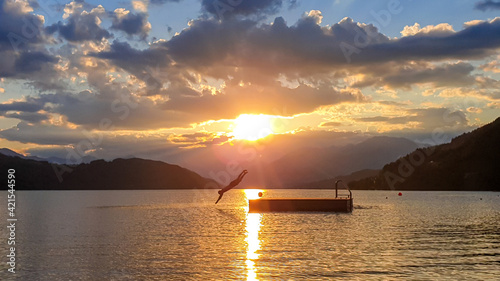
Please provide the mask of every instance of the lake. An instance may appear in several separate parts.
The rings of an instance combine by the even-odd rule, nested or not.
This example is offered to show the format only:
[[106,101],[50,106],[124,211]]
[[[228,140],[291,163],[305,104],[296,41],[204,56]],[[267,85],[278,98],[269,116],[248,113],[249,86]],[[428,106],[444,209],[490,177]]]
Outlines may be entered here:
[[[16,274],[7,273],[7,240],[9,233],[5,226],[1,228],[2,258],[0,280],[332,280],[498,280],[500,272],[500,194],[492,192],[416,192],[404,191],[401,197],[394,191],[353,191],[354,207],[352,214],[319,213],[278,213],[248,214],[247,197],[254,197],[257,191],[230,190],[216,206],[217,190],[166,190],[162,191],[16,191],[16,217]],[[264,190],[264,197],[332,197],[335,191],[321,190]],[[0,197],[6,209],[0,213],[0,219],[7,224],[7,192],[1,192]]]

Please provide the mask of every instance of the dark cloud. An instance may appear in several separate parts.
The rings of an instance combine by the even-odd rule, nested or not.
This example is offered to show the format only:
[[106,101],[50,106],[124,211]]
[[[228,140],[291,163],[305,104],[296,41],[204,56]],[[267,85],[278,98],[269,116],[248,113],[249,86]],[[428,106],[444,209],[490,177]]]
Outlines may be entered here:
[[388,59],[396,61],[405,60],[418,60],[422,59],[429,60],[459,59],[476,58],[482,58],[493,54],[500,45],[500,37],[496,35],[500,33],[500,19],[496,19],[489,22],[484,22],[474,25],[468,26],[462,30],[450,35],[440,36],[408,36],[385,43],[375,44],[371,44],[361,50],[358,55],[353,55],[352,58],[355,63],[379,62]]
[[358,37],[371,35],[371,44],[388,42],[389,38],[379,33],[373,25],[359,25],[351,19],[347,18],[329,27],[320,27],[316,14],[302,18],[296,25],[287,26],[283,18],[279,17],[271,24],[258,26],[256,21],[248,20],[228,20],[221,22],[213,20],[199,20],[192,23],[190,27],[186,29],[166,43],[170,54],[176,61],[188,64],[195,67],[222,64],[257,67],[264,69],[277,69],[284,70],[288,68],[300,69],[315,66],[321,70],[322,66],[333,68],[335,64],[346,64],[346,59],[340,47],[341,43],[354,43]]
[[29,123],[38,123],[42,121],[50,119],[48,118],[50,117],[46,114],[37,113],[23,112],[19,113],[15,112],[11,112],[3,114],[4,117],[9,118],[13,118],[28,122]]
[[37,51],[36,50],[32,51],[24,50],[26,51],[16,52],[12,50],[7,50],[0,53],[0,77],[4,77],[20,79],[25,79],[33,82],[26,82],[29,84],[33,83],[40,86],[53,82],[54,78],[57,73],[54,68],[59,61],[57,57],[47,53],[45,50]]
[[[104,8],[100,7],[95,8],[88,12],[79,8],[72,7],[71,12],[65,23],[60,21],[46,28],[47,33],[52,34],[57,32],[65,39],[71,42],[96,41],[100,41],[103,39],[112,37],[112,34],[105,29],[101,28],[100,24],[101,22],[100,16],[104,16],[105,14]],[[73,2],[65,6],[74,5]]]
[[199,133],[183,134],[178,135],[174,134],[169,136],[169,141],[175,144],[179,144],[185,147],[202,146],[206,146],[223,143],[229,140],[229,137],[224,135],[221,136],[217,134],[208,132],[197,132]]
[[293,7],[297,2],[293,0],[288,1],[286,0],[239,0],[235,1],[223,0],[202,0],[202,10],[203,10],[215,16],[220,19],[241,15],[244,16],[254,15],[259,16],[276,14],[284,5],[286,3],[288,3],[289,7]]
[[327,122],[321,123],[321,125],[319,126],[324,127],[337,127],[342,126],[342,123],[340,122],[336,122],[330,121],[332,122]]
[[[455,82],[461,85],[471,84],[474,78],[471,74],[472,66],[466,63],[433,65],[428,61],[440,61],[446,59],[461,59],[485,57],[493,53],[500,44],[500,19],[467,26],[464,30],[457,32],[451,31],[444,33],[420,34],[396,39],[392,39],[378,32],[376,27],[355,22],[350,17],[330,26],[320,26],[321,16],[320,11],[312,11],[293,25],[288,26],[281,16],[276,18],[272,24],[259,24],[254,20],[230,19],[223,21],[211,19],[199,19],[192,22],[189,27],[168,41],[160,41],[151,45],[148,49],[138,50],[133,48],[127,43],[115,41],[110,50],[90,55],[108,60],[144,81],[152,88],[148,95],[160,94],[160,86],[167,82],[171,83],[169,89],[161,91],[161,94],[175,95],[175,92],[183,92],[190,96],[200,95],[190,90],[189,84],[195,83],[196,75],[212,77],[228,81],[230,77],[239,77],[233,82],[247,81],[254,83],[273,83],[281,74],[291,79],[309,79],[334,80],[342,77],[341,71],[352,71],[370,74],[366,80],[359,82],[355,86],[363,86],[388,84],[394,87],[408,87],[413,84],[424,83],[432,83],[437,86],[449,85]],[[425,62],[427,65],[410,65],[409,61]],[[350,48],[356,48],[356,52],[350,53]],[[154,76],[151,72],[152,68],[157,70]]]
[[177,61],[196,67],[207,67],[214,64],[260,67],[265,70],[278,69],[284,71],[288,69],[313,69],[317,71],[332,70],[340,66],[352,67],[369,63],[386,63],[391,61],[460,59],[484,57],[493,54],[500,45],[500,19],[469,26],[460,32],[412,36],[408,36],[398,39],[392,39],[380,33],[375,26],[361,24],[347,18],[328,27],[320,26],[318,12],[308,15],[289,27],[282,18],[276,18],[273,24],[261,25],[249,20],[228,20],[224,21],[204,20],[195,21],[186,29],[165,44],[169,49],[169,54]]
[[247,87],[235,86],[228,88],[225,92],[214,95],[206,93],[199,97],[185,97],[179,96],[173,97],[168,101],[163,104],[163,108],[169,110],[175,110],[195,114],[203,118],[210,119],[215,119],[234,118],[243,113],[268,114],[274,114],[284,108],[286,109],[286,113],[280,114],[290,116],[296,114],[310,112],[323,105],[330,105],[345,102],[361,102],[366,99],[360,92],[338,91],[327,85],[322,85],[317,88],[303,85],[293,89],[284,88],[277,85],[273,88],[252,86]]
[[499,10],[500,8],[500,1],[488,0],[483,0],[485,1],[480,1],[475,3],[475,9],[482,10],[482,11],[493,10]]
[[428,108],[424,109],[421,108],[417,109],[406,109],[407,116],[398,116],[394,117],[390,116],[377,116],[356,118],[355,121],[360,122],[394,124],[407,124],[410,122],[415,122],[419,123],[419,128],[413,128],[413,130],[418,131],[432,132],[433,130],[438,128],[443,129],[449,128],[460,129],[462,130],[468,127],[468,121],[464,112],[460,111],[453,111],[447,108]]
[[112,61],[117,66],[132,74],[147,84],[148,91],[153,91],[154,95],[159,88],[161,88],[168,76],[172,81],[181,71],[177,71],[174,69],[165,69],[170,65],[171,61],[167,54],[167,48],[161,44],[153,44],[149,49],[139,50],[133,48],[126,42],[122,42],[115,40],[112,44],[109,51],[106,51],[98,53],[91,53],[88,55]]
[[89,53],[90,56],[111,60],[118,66],[134,74],[137,74],[136,69],[144,70],[148,67],[154,67],[158,66],[162,68],[166,66],[171,62],[167,55],[167,49],[161,44],[153,44],[150,48],[142,50],[138,50],[131,47],[129,43],[115,40],[110,47],[110,50],[97,53]]
[[31,113],[39,111],[43,109],[44,104],[40,102],[37,98],[29,98],[28,100],[24,101],[16,101],[8,103],[1,103],[0,106],[0,112],[14,111],[18,111],[29,112]]
[[29,48],[34,44],[42,43],[47,41],[44,35],[43,28],[44,17],[30,13],[31,7],[27,3],[20,1],[10,1],[0,0],[0,51],[5,50],[10,50],[21,51]]
[[111,28],[117,30],[123,31],[129,35],[137,35],[142,38],[146,38],[149,33],[151,26],[148,20],[148,15],[145,13],[133,13],[129,11],[122,9],[118,9],[114,11]]
[[68,128],[64,126],[48,125],[33,125],[26,122],[21,122],[16,126],[11,128],[0,130],[0,135],[1,137],[10,141],[17,141],[23,143],[32,143],[50,145],[66,145],[78,142],[86,138],[81,129],[77,130]]
[[150,2],[151,4],[160,5],[171,2],[177,3],[183,0],[150,0]]
[[400,69],[397,69],[396,73],[390,74],[382,78],[382,85],[389,85],[392,87],[404,87],[408,88],[415,84],[428,83],[432,83],[435,87],[465,85],[470,85],[474,83],[475,79],[470,73],[475,69],[470,63],[463,63],[450,64],[446,64],[434,67],[435,66],[427,66],[423,68],[415,67],[414,68],[410,65],[407,65]]
[[50,43],[50,38],[44,34],[43,24],[44,20],[43,16],[31,14],[32,8],[27,2],[19,1],[6,1],[0,0],[0,77],[5,77],[17,79],[26,79],[35,85],[41,85],[53,79],[53,75],[56,73],[54,69],[59,60],[56,56],[51,55],[45,48],[44,43]]
[[16,72],[30,73],[42,70],[42,64],[53,64],[58,63],[59,59],[51,55],[45,53],[39,52],[23,52],[15,62],[15,68]]
[[28,98],[24,101],[16,101],[8,103],[0,103],[0,116],[7,118],[13,118],[28,122],[29,123],[38,123],[45,120],[49,119],[48,113],[40,113],[39,111],[43,110],[44,104],[40,102],[35,98]]

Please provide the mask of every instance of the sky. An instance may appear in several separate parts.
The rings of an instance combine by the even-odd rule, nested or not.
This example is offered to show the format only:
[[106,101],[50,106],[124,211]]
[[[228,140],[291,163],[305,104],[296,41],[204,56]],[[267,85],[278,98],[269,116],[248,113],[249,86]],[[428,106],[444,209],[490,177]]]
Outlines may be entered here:
[[323,1],[279,0],[172,0],[112,1],[0,1],[0,145],[24,154],[45,157],[55,156],[75,160],[87,156],[108,159],[133,156],[179,163],[187,156],[193,161],[204,153],[240,143],[266,141],[271,147],[292,149],[302,146],[324,146],[357,142],[368,137],[382,135],[405,137],[423,144],[438,144],[490,122],[500,116],[500,16],[500,1],[490,0],[464,1],[422,1],[400,0],[369,1],[347,0]]

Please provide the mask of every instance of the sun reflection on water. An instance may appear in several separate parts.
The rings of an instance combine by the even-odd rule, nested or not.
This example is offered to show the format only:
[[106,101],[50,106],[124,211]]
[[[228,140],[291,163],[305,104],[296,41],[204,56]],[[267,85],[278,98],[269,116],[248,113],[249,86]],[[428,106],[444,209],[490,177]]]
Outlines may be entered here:
[[[259,259],[259,255],[257,252],[260,248],[260,244],[259,235],[261,224],[261,213],[248,213],[248,207],[245,207],[246,213],[246,230],[247,238],[246,236],[247,248],[246,264],[247,274],[247,280],[258,280],[256,273],[255,266],[255,261]],[[247,199],[258,199],[258,193],[263,190],[249,189],[244,191]]]

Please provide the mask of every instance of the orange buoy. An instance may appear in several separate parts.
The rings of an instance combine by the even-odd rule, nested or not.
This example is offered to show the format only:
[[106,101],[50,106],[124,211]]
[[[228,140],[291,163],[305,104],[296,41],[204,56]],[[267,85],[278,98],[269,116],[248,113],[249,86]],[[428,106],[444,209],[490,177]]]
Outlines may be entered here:
[[258,194],[259,197],[262,197],[263,195],[262,191],[261,193],[260,191]]
[[400,192],[399,191],[398,196],[402,196],[402,192]]

